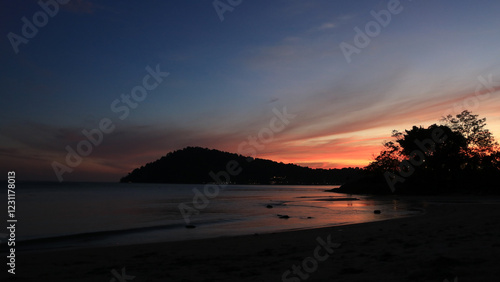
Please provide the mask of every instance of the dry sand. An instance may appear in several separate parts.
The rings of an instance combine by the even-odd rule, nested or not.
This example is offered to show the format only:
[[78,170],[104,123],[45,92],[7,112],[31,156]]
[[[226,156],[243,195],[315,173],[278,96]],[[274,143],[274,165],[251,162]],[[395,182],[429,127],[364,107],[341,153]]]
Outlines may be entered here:
[[[302,268],[303,275],[309,275],[305,280],[292,273],[284,281],[440,281],[457,277],[459,281],[500,281],[500,204],[452,203],[428,204],[425,214],[419,216],[378,222],[289,232],[187,241],[91,249],[18,253],[16,281],[134,281],[282,281],[282,275],[294,265],[301,265],[305,262],[310,274]],[[342,243],[330,255],[318,242],[318,237],[326,242],[329,235],[332,243]],[[112,272],[122,274],[123,268],[127,277],[116,278]],[[317,248],[316,254],[319,259],[313,259]],[[1,277],[6,275],[5,270]]]

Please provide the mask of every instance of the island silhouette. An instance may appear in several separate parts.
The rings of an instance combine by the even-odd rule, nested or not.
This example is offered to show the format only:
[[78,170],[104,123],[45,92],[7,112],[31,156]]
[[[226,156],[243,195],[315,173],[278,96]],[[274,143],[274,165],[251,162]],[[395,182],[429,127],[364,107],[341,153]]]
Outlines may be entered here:
[[120,180],[120,182],[145,183],[172,183],[197,184],[212,183],[268,185],[272,184],[289,185],[339,185],[351,180],[361,177],[363,169],[359,168],[325,169],[314,169],[293,164],[286,164],[264,159],[247,157],[237,154],[212,149],[197,147],[187,147],[183,149],[171,152],[157,160],[134,170]]

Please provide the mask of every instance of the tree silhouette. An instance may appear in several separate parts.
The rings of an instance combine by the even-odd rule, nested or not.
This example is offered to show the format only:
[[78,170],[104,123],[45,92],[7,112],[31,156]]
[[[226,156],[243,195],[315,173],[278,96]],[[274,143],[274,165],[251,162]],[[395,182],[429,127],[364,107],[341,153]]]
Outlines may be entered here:
[[[432,124],[428,128],[413,126],[410,130],[398,131],[394,130],[392,136],[395,140],[383,143],[384,148],[366,168],[367,174],[364,179],[358,181],[357,185],[369,185],[378,188],[374,189],[380,192],[380,180],[385,179],[393,190],[395,182],[408,193],[430,192],[464,191],[473,187],[481,187],[476,189],[489,192],[500,193],[499,189],[495,187],[500,174],[500,153],[498,145],[490,131],[486,127],[486,118],[480,118],[469,111],[464,111],[454,117],[450,115],[442,119],[443,125]],[[350,184],[345,187],[358,192],[370,192],[368,186],[366,190]],[[383,174],[386,178],[378,177]]]
[[[434,124],[426,128],[413,126],[412,130],[405,130],[405,133],[400,134],[397,141],[402,148],[401,152],[407,160],[414,154],[421,152],[424,158],[422,162],[421,168],[442,171],[457,171],[464,160],[463,159],[462,151],[467,147],[466,141],[461,133],[452,131],[448,126],[439,126]],[[441,137],[437,138],[434,135],[439,132]]]
[[381,151],[378,156],[376,156],[374,161],[369,164],[365,169],[369,172],[383,172],[387,171],[394,172],[398,170],[399,165],[403,159],[401,148],[398,143],[392,141],[384,142],[384,150]]
[[495,153],[498,144],[489,130],[485,128],[486,124],[486,118],[478,118],[478,115],[474,115],[469,111],[466,110],[454,117],[449,115],[440,120],[447,126],[453,130],[462,134],[466,140],[467,146],[465,153],[471,157],[476,156],[483,157]]

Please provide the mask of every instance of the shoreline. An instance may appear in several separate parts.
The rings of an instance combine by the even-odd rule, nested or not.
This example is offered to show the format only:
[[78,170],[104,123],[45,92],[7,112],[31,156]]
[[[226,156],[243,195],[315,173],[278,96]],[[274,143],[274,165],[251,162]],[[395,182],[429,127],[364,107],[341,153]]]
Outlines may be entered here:
[[[19,249],[19,251],[25,253],[51,252],[62,251],[78,251],[84,249],[98,249],[112,247],[116,248],[123,247],[161,244],[168,243],[182,243],[191,241],[228,238],[244,236],[249,236],[285,233],[312,230],[317,230],[345,226],[372,223],[406,218],[423,215],[425,211],[419,208],[408,209],[407,213],[411,211],[416,213],[410,214],[400,215],[397,217],[383,218],[375,220],[363,222],[352,222],[314,226],[305,227],[301,227],[271,231],[267,231],[252,233],[220,235],[214,235],[211,237],[198,238],[180,239],[166,239],[163,241],[158,242],[136,243],[125,243],[113,246],[91,245],[78,245],[70,247],[57,245],[62,240],[77,240],[92,240],[88,237],[104,234],[124,233],[124,230],[119,230],[101,231],[89,233],[73,234],[65,235],[54,237],[39,238],[24,240],[17,240],[17,243],[23,247]],[[26,247],[26,245],[42,246],[45,243],[56,243],[56,245],[51,247],[44,247],[41,249],[35,249],[32,247]],[[6,243],[3,247],[7,248]],[[141,230],[146,228],[137,228]],[[325,201],[320,199],[317,201]],[[184,225],[182,228],[186,228]]]
[[[42,232],[52,236],[18,238],[19,245],[18,249],[23,252],[43,250],[44,251],[102,247],[114,245],[119,246],[148,243],[173,242],[198,239],[279,232],[311,229],[382,220],[395,217],[410,216],[417,213],[408,209],[404,202],[400,204],[398,211],[391,211],[392,199],[386,199],[382,202],[373,199],[367,200],[372,204],[368,205],[363,201],[367,197],[346,198],[344,194],[327,194],[313,192],[310,196],[300,196],[271,201],[273,209],[266,208],[266,201],[262,200],[254,207],[255,211],[248,210],[251,216],[239,217],[228,215],[215,218],[192,218],[192,222],[196,229],[186,230],[184,221],[154,221],[150,224],[123,226],[116,228],[88,230],[87,232],[71,233]],[[322,208],[332,205],[334,210],[343,212],[346,200],[363,200],[344,210],[354,215],[345,217],[334,212],[329,216],[330,209],[320,212],[314,206],[318,202]],[[59,223],[64,228],[65,222],[75,226],[79,220],[95,220],[83,218]],[[386,209],[390,212],[373,216],[373,209]],[[7,248],[6,243],[0,244],[0,249]],[[288,218],[282,218],[278,219],[280,215],[291,216]],[[326,202],[341,202],[330,204]],[[303,204],[308,209],[302,209]],[[303,195],[299,191],[296,195]],[[29,235],[26,231],[23,235]],[[50,225],[57,228],[58,226]]]
[[[110,281],[113,277],[113,268],[120,274],[125,267],[127,275],[135,276],[134,281],[304,281],[300,276],[292,273],[294,265],[301,266],[306,259],[306,269],[315,269],[310,273],[303,270],[302,275],[308,275],[308,281],[442,281],[447,277],[451,282],[454,274],[461,281],[485,281],[497,279],[500,275],[496,261],[500,254],[500,224],[498,220],[500,213],[498,201],[479,203],[469,202],[476,200],[482,201],[489,198],[471,198],[465,203],[429,203],[424,214],[414,216],[357,224],[254,235],[245,235],[181,241],[83,249],[38,251],[27,253],[20,251],[17,255],[16,279],[21,281]],[[332,244],[341,244],[323,261],[314,262],[308,258],[313,258],[319,240],[328,241],[330,235]],[[451,201],[464,200],[468,197],[442,197]],[[287,270],[291,272],[282,280],[282,276]]]

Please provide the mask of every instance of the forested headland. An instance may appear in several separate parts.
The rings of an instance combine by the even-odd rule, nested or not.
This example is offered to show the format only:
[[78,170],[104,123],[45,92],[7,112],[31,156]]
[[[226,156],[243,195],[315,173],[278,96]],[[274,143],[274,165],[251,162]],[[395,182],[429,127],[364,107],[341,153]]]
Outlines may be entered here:
[[163,183],[194,183],[198,184],[211,183],[244,184],[252,184],[301,185],[339,185],[360,177],[362,173],[362,168],[324,169],[314,169],[293,164],[286,164],[264,159],[247,157],[237,154],[199,147],[188,147],[181,150],[171,152],[157,160],[134,170],[120,180],[122,182]]

